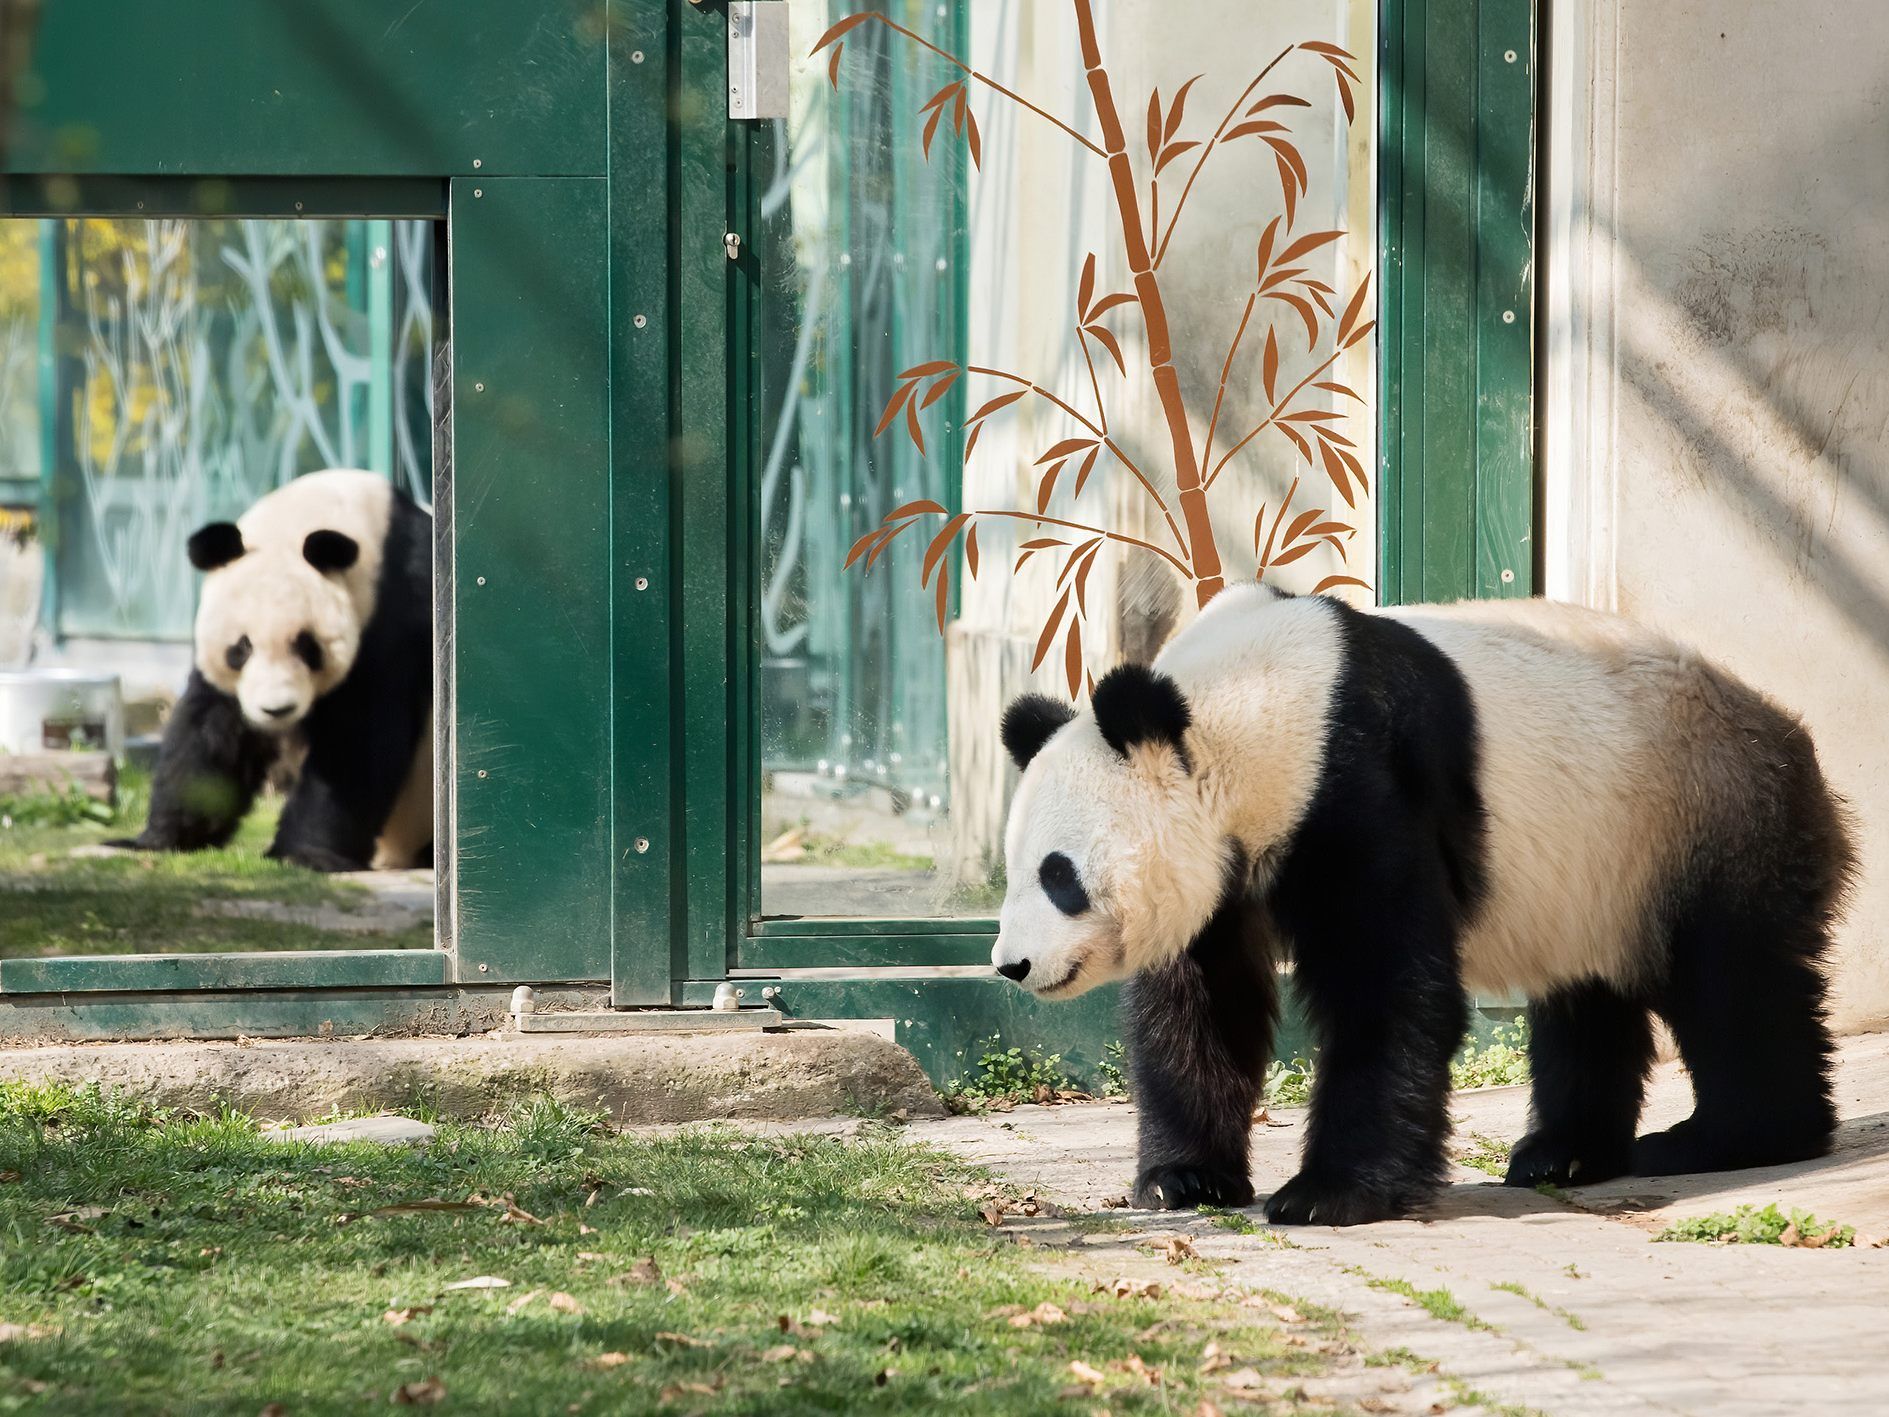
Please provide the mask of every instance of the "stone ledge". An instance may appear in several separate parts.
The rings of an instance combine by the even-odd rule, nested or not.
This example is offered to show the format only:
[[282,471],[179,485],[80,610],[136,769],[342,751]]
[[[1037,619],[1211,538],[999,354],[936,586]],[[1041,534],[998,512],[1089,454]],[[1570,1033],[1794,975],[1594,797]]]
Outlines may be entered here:
[[264,1120],[300,1120],[330,1113],[389,1110],[420,1105],[446,1117],[475,1118],[506,1102],[546,1096],[607,1112],[618,1125],[639,1125],[740,1119],[781,1121],[852,1115],[942,1116],[938,1096],[909,1052],[868,1032],[836,1029],[797,1029],[777,1033],[730,1035],[568,1037],[524,1036],[503,1032],[460,1038],[168,1042],[0,1048],[0,1078],[33,1082],[100,1083],[172,1106],[201,1109],[224,1104]]

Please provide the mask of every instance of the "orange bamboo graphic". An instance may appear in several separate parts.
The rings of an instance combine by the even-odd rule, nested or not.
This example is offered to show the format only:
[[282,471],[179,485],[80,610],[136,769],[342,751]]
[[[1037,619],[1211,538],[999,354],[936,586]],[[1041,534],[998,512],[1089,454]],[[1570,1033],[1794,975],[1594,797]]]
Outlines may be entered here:
[[[1080,60],[1099,141],[881,13],[865,10],[840,19],[812,51],[831,50],[828,75],[837,88],[847,34],[875,21],[944,60],[962,74],[922,104],[924,157],[945,120],[965,142],[973,164],[981,163],[981,133],[968,97],[974,84],[1034,115],[1107,163],[1114,226],[1133,289],[1096,297],[1096,254],[1088,254],[1078,281],[1073,327],[1096,407],[1092,418],[1025,374],[940,358],[904,370],[875,430],[881,435],[900,420],[921,457],[926,453],[922,415],[963,376],[1005,384],[965,420],[967,463],[987,419],[1029,397],[1043,400],[1079,429],[1038,456],[1034,509],[980,509],[953,514],[936,501],[913,501],[895,509],[854,544],[845,563],[871,567],[892,541],[927,518],[944,517],[921,558],[921,586],[932,589],[940,631],[947,617],[953,548],[962,537],[965,568],[974,579],[980,570],[977,525],[990,519],[1022,522],[1042,533],[1020,543],[1013,573],[1038,552],[1061,557],[1056,600],[1042,628],[1032,667],[1040,666],[1061,638],[1066,682],[1073,697],[1087,680],[1081,651],[1090,573],[1105,547],[1155,555],[1194,587],[1197,604],[1205,606],[1226,584],[1207,496],[1224,469],[1261,434],[1274,429],[1355,510],[1370,481],[1336,410],[1298,404],[1308,390],[1363,404],[1358,392],[1325,377],[1345,352],[1367,337],[1375,322],[1364,319],[1368,277],[1335,316],[1336,290],[1314,276],[1304,259],[1346,234],[1341,230],[1293,232],[1310,176],[1283,115],[1312,105],[1295,93],[1261,92],[1272,72],[1296,52],[1329,66],[1348,123],[1355,117],[1353,57],[1334,43],[1306,41],[1282,49],[1243,89],[1205,142],[1184,136],[1186,102],[1200,76],[1186,80],[1165,105],[1158,87],[1148,98],[1146,142],[1149,171],[1145,204],[1111,78],[1098,43],[1092,0],[1071,0]],[[1215,150],[1246,138],[1266,144],[1279,174],[1282,214],[1267,225],[1258,246],[1255,278],[1221,367],[1206,431],[1197,440],[1178,368],[1160,270],[1189,198]],[[1098,346],[1126,374],[1122,345],[1103,317],[1132,304],[1141,319],[1144,353],[1168,437],[1171,461],[1160,480],[1136,464],[1113,435],[1095,353]],[[1164,523],[1168,545],[1049,512],[1054,491],[1073,468],[1072,500],[1079,497],[1103,456],[1130,475]],[[1316,506],[1287,515],[1300,486],[1297,478],[1276,509],[1260,508],[1253,524],[1258,576],[1328,546],[1343,563],[1354,527]],[[1259,372],[1269,411],[1216,458],[1214,449],[1229,384],[1249,332],[1265,317]],[[1274,317],[1303,324],[1311,360],[1332,320],[1329,353],[1280,396],[1283,351]],[[1162,173],[1193,153],[1179,197],[1162,219]],[[1366,584],[1354,575],[1326,576],[1315,589]]]

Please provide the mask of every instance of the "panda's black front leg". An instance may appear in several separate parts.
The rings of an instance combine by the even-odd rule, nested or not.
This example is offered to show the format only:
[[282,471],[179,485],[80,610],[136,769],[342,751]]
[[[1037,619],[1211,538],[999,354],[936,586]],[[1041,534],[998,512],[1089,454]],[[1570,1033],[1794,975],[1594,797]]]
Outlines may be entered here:
[[246,816],[279,750],[276,742],[248,725],[236,700],[213,687],[200,672],[193,669],[185,691],[166,722],[151,786],[151,803],[146,823],[138,837],[113,841],[107,844],[156,851],[192,851],[226,845]]
[[1133,1201],[1146,1209],[1184,1209],[1206,1204],[1239,1208],[1253,1202],[1249,1155],[1249,1127],[1271,1051],[1276,1015],[1276,984],[1259,914],[1243,897],[1229,896],[1185,954],[1167,966],[1137,974],[1124,989],[1124,1006],[1129,1062],[1138,1114],[1139,1166]]
[[1299,1173],[1267,1200],[1266,1213],[1272,1222],[1341,1225],[1367,1223],[1408,1215],[1431,1198],[1446,1174],[1450,1061],[1466,1029],[1467,1007],[1459,976],[1453,930],[1443,909],[1429,908],[1421,893],[1363,891],[1326,903],[1327,927],[1314,937],[1300,936],[1294,982],[1322,1037],[1315,1068],[1310,1120]]

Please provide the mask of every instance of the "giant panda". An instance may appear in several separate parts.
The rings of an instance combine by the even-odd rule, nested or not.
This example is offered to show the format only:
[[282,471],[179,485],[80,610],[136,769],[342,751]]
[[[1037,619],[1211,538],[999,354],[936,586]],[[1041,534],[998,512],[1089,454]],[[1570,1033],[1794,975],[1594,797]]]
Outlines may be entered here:
[[[1760,1166],[1824,1155],[1834,1127],[1822,957],[1854,864],[1846,809],[1826,784],[1804,725],[1696,653],[1621,618],[1538,600],[1358,611],[1337,601],[1250,586],[1224,591],[1146,667],[1119,667],[1095,684],[1088,711],[1029,695],[1008,707],[1001,735],[1022,773],[1006,827],[1007,891],[992,963],[1039,999],[1065,999],[1119,977],[1139,1119],[1139,1206],[1250,1205],[1248,1127],[1272,1051],[1276,967],[1286,963],[1320,1044],[1300,1171],[1265,1204],[1273,1222],[1345,1225],[1409,1215],[1444,1178],[1450,1060],[1466,1032],[1466,991],[1527,997],[1533,1082],[1530,1128],[1514,1147],[1506,1179],[1518,1187]],[[1635,1139],[1656,1015],[1668,1025],[1693,1081],[1696,1109],[1684,1122]]]
[[120,845],[150,850],[187,851],[222,845],[232,837],[271,770],[286,766],[296,777],[268,855],[324,872],[430,864],[433,828],[432,750],[432,523],[429,515],[379,474],[331,469],[301,476],[257,501],[236,523],[211,523],[189,537],[188,558],[204,574],[194,633],[194,669],[161,739],[148,822],[139,836]]

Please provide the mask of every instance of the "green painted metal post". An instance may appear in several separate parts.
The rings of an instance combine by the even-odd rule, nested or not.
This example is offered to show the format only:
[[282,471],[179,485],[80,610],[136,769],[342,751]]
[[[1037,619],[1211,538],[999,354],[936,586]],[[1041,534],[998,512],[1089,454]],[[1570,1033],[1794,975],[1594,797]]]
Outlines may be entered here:
[[59,621],[59,553],[60,549],[59,472],[71,424],[60,395],[59,319],[63,301],[65,248],[63,219],[43,217],[39,222],[40,297],[39,302],[37,365],[41,460],[37,533],[42,555],[42,577],[40,623],[44,631],[57,641]]
[[372,373],[367,388],[367,468],[391,477],[394,471],[394,381],[392,375],[393,337],[393,224],[390,220],[377,219],[359,223],[364,229],[366,300]]

